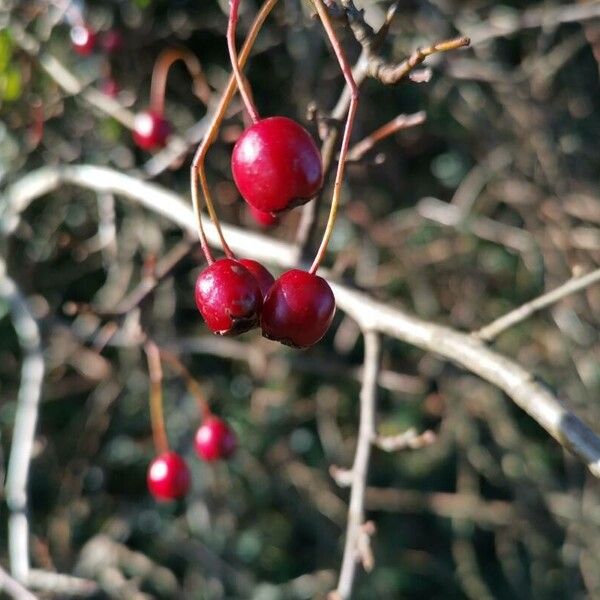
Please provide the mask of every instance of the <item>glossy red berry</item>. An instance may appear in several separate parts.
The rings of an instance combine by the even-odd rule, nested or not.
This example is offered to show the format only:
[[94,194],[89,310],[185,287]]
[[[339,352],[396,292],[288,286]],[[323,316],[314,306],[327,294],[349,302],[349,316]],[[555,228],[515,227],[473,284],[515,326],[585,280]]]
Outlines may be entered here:
[[271,117],[257,122],[244,131],[235,145],[232,156],[232,171],[235,182],[243,198],[254,208],[267,213],[273,213],[289,209],[307,202],[316,195],[323,183],[322,163],[320,153],[310,134],[296,122],[286,117]]
[[237,260],[224,258],[218,260],[201,272],[197,279],[195,289],[195,298],[196,304],[208,327],[212,332],[221,335],[234,335],[242,333],[257,326],[262,305],[262,296],[259,284],[252,273]]
[[212,461],[229,458],[234,453],[237,446],[237,441],[235,433],[226,422],[215,416],[210,416],[205,420],[197,431],[195,438],[195,448],[197,453],[200,458],[206,461]]
[[145,150],[152,150],[164,147],[171,132],[171,125],[163,116],[151,110],[141,112],[137,114],[134,121],[133,138],[137,146]]
[[263,265],[256,261],[251,259],[241,259],[239,262],[255,277],[261,291],[263,298],[265,297],[275,281],[273,276]]
[[249,211],[254,221],[262,228],[269,228],[274,226],[278,224],[279,218],[275,215],[273,213],[265,212],[259,210],[248,204]]
[[104,33],[101,37],[100,43],[104,51],[108,53],[115,53],[121,50],[123,46],[123,36],[118,30],[114,29],[110,29]]
[[84,25],[76,25],[71,28],[70,32],[70,36],[73,48],[77,53],[83,56],[87,56],[91,54],[95,46],[96,40],[96,34],[92,29]]
[[274,283],[264,301],[261,320],[262,331],[264,336],[290,346],[304,348],[316,344],[327,332],[335,313],[335,299],[329,284],[322,278],[304,271],[295,269],[286,272]]
[[185,461],[180,455],[172,451],[168,451],[156,457],[150,464],[147,475],[147,483],[150,493],[154,496],[156,500],[165,501],[176,499],[182,497],[189,491],[191,484],[191,475],[188,467]]

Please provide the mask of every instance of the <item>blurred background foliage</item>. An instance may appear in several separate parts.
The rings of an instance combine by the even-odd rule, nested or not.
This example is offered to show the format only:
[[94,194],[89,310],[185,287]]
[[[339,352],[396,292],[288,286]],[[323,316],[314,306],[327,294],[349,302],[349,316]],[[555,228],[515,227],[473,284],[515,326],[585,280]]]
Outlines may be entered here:
[[[2,246],[8,269],[28,298],[42,329],[47,369],[30,483],[34,566],[93,578],[100,584],[99,598],[250,598],[263,600],[322,598],[334,588],[341,555],[348,496],[328,475],[329,465],[350,466],[357,433],[358,370],[363,344],[355,326],[340,313],[325,341],[305,353],[286,349],[250,333],[236,339],[213,339],[204,328],[193,302],[193,283],[203,262],[195,250],[182,261],[140,311],[119,322],[119,334],[100,352],[92,343],[108,312],[136,285],[149,261],[162,256],[182,238],[172,225],[131,203],[66,186],[29,207],[17,232]],[[356,142],[401,112],[427,111],[427,123],[388,138],[348,170],[343,209],[332,245],[329,265],[337,276],[428,319],[470,331],[600,261],[600,152],[599,22],[548,22],[478,42],[472,49],[434,58],[432,82],[386,87],[371,79],[365,83],[354,137]],[[378,412],[379,431],[390,434],[433,428],[439,439],[429,448],[397,454],[374,451],[369,476],[368,517],[376,523],[374,571],[359,578],[355,598],[600,598],[599,487],[590,475],[496,389],[459,369],[404,344],[386,340]],[[121,51],[80,57],[73,52],[60,3],[3,1],[0,37],[0,182],[3,187],[42,165],[89,163],[143,176],[148,155],[134,147],[129,130],[63,90],[15,42],[13,26],[17,22],[86,85],[100,88],[109,76],[119,84],[118,100],[133,111],[146,108],[153,61],[165,46],[185,46],[200,58],[212,88],[221,89],[229,72],[225,41],[226,1],[97,1],[75,6],[96,31],[120,30],[125,40]],[[596,285],[502,334],[495,346],[540,377],[591,425],[600,423],[600,289]],[[153,453],[147,402],[148,380],[143,351],[128,335],[139,319],[160,344],[178,353],[203,386],[215,411],[228,419],[240,438],[240,451],[230,462],[208,467],[193,456],[192,441],[199,417],[194,399],[168,368],[164,388],[168,431],[172,445],[187,458],[193,472],[193,492],[181,503],[158,506],[147,493],[144,474]],[[342,79],[321,30],[300,0],[283,0],[267,23],[247,70],[261,113],[295,116],[317,133],[306,117],[309,102],[330,111],[341,91]],[[540,8],[553,9],[566,2],[417,0],[402,3],[383,52],[399,60],[422,43],[514,22]],[[209,176],[224,221],[255,229],[230,179],[229,154],[243,124],[238,113],[230,117],[208,159]],[[6,464],[19,386],[20,351],[6,307],[0,304],[0,448]],[[182,135],[205,114],[183,68],[176,64],[169,77],[165,111]],[[188,197],[188,161],[156,176],[157,183]],[[269,235],[293,241],[300,213],[294,210]],[[98,218],[114,209],[117,237],[100,244]],[[389,3],[362,0],[368,23],[380,26]],[[0,508],[0,560],[6,565],[6,506]],[[241,31],[245,31],[259,3],[244,1]],[[360,49],[346,31],[343,42],[354,60]]]

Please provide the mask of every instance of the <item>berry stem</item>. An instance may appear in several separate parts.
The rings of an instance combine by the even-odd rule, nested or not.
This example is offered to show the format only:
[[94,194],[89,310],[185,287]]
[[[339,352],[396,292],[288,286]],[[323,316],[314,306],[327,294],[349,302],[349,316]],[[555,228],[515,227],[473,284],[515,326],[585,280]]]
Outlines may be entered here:
[[167,48],[161,52],[155,62],[152,74],[150,98],[150,109],[163,117],[167,78],[171,66],[179,60],[183,61],[192,79],[193,83],[194,94],[207,106],[210,100],[211,91],[206,80],[200,63],[194,54],[185,49],[173,48]]
[[189,393],[196,398],[201,415],[203,420],[212,414],[208,403],[200,385],[194,378],[176,355],[164,349],[160,349],[160,355],[164,362],[168,363],[173,370],[181,376],[184,381]]
[[[202,219],[197,189],[199,177],[202,190],[210,217],[213,222],[225,253],[228,258],[235,258],[232,251],[226,243],[212,199],[205,172],[205,161],[208,150],[216,138],[220,126],[236,90],[237,84],[234,73],[232,74],[224,91],[202,142],[197,149],[192,162],[191,171],[191,177],[192,199],[202,241]],[[240,68],[244,67],[259,32],[268,15],[278,0],[266,0],[255,19],[240,53],[238,63]]]
[[230,58],[237,85],[248,113],[253,123],[258,122],[260,118],[255,104],[253,100],[250,86],[247,80],[244,76],[240,67],[239,62],[236,45],[236,33],[240,0],[230,0],[230,11],[227,32],[227,41]]
[[324,258],[333,231],[339,208],[342,187],[351,135],[358,105],[359,92],[352,73],[352,68],[338,39],[327,10],[322,0],[313,0],[317,12],[332,46],[347,84],[351,93],[351,97],[339,156],[329,217],[321,244],[309,272],[315,274]]
[[158,454],[162,454],[169,451],[169,447],[164,420],[162,396],[162,372],[160,356],[160,352],[156,344],[152,341],[148,339],[143,346],[146,354],[150,381],[150,394],[149,398],[152,430],[155,448]]

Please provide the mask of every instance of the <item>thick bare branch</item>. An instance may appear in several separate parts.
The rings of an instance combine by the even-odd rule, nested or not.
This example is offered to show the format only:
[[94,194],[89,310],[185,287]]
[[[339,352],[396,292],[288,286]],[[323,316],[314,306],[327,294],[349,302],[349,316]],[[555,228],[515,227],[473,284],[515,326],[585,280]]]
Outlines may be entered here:
[[[561,401],[519,364],[489,348],[480,340],[451,328],[424,321],[399,309],[371,299],[365,294],[331,281],[338,307],[356,320],[363,330],[375,330],[433,353],[455,363],[501,389],[555,439],[581,459],[596,477],[600,477],[600,438],[577,417],[566,408]],[[175,194],[153,184],[145,183],[107,168],[88,166],[69,166],[65,167],[46,167],[31,173],[5,190],[0,225],[6,234],[13,231],[19,221],[19,214],[35,199],[68,183],[89,189],[109,191],[132,200],[190,232],[195,231],[192,207]],[[231,226],[224,226],[224,231],[232,248],[248,257],[286,268],[293,266],[296,254],[291,245]],[[209,226],[207,233],[210,243],[217,246],[218,240],[215,229]]]

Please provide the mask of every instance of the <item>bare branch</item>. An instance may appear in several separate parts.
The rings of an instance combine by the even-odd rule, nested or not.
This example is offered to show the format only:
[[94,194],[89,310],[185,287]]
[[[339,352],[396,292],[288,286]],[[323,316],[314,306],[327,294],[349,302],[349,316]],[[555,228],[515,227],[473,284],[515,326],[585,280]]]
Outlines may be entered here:
[[337,590],[339,597],[345,600],[351,596],[356,570],[357,560],[362,560],[368,566],[372,566],[372,557],[364,538],[364,532],[360,531],[364,524],[364,501],[371,448],[371,442],[375,433],[375,410],[378,372],[380,367],[380,360],[381,348],[379,334],[373,331],[367,331],[364,336],[365,342],[364,373],[360,396],[360,415],[357,448],[352,469],[353,478],[352,482],[346,534],[346,540]]
[[394,452],[406,449],[419,449],[433,444],[436,440],[436,434],[429,429],[421,434],[417,433],[416,429],[412,428],[401,434],[393,436],[377,436],[373,442],[377,447],[387,452]]
[[[596,477],[600,477],[600,438],[576,416],[572,413],[543,385],[535,381],[531,373],[512,360],[487,347],[483,342],[468,334],[422,320],[399,309],[374,300],[362,293],[331,281],[338,307],[349,315],[365,330],[375,330],[433,353],[455,363],[501,389],[555,439],[581,459]],[[132,200],[190,232],[195,231],[192,207],[175,194],[156,185],[139,181],[134,178],[107,168],[83,166],[46,167],[33,172],[11,186],[4,193],[0,226],[8,234],[18,225],[20,213],[35,199],[68,183],[89,189],[109,191]],[[294,266],[296,253],[291,245],[231,226],[223,226],[231,247],[249,257],[286,268]],[[207,235],[211,244],[218,245],[218,239],[214,227],[207,227]]]
[[548,307],[566,297],[593,285],[600,282],[600,268],[587,274],[572,278],[559,287],[528,302],[506,314],[474,333],[474,336],[485,341],[491,341],[504,331],[528,318],[538,311]]
[[18,396],[6,484],[6,500],[10,512],[8,538],[10,564],[12,573],[18,580],[26,582],[30,570],[29,555],[29,522],[27,512],[28,499],[27,485],[32,454],[45,366],[42,352],[39,328],[26,302],[15,283],[6,273],[4,263],[0,259],[0,297],[5,299],[9,305],[15,330],[23,353],[21,372],[21,381]]
[[36,600],[36,597],[30,592],[19,582],[13,578],[0,567],[0,592],[4,591],[9,596],[15,600]]

